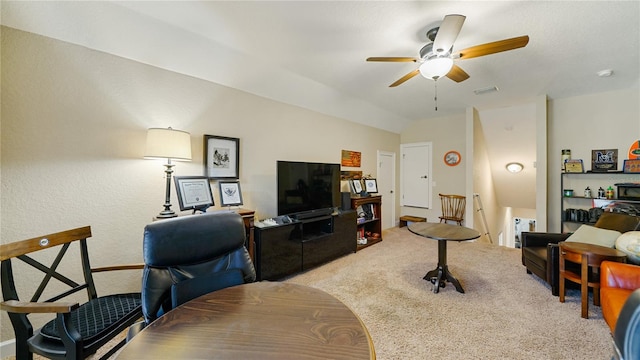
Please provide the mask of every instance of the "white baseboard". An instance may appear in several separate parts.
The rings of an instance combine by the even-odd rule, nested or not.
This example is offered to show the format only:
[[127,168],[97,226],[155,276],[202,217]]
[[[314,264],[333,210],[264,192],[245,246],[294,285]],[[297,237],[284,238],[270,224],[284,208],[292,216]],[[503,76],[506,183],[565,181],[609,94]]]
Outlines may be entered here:
[[0,343],[0,359],[3,359],[10,356],[15,356],[15,339],[11,339]]

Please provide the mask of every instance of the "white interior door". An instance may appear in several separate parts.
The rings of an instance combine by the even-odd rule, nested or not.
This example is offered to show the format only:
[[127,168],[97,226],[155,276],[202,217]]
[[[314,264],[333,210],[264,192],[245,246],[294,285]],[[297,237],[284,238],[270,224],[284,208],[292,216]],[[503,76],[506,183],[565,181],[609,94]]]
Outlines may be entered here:
[[431,209],[432,207],[432,175],[432,142],[419,143],[401,144],[401,206],[417,207]]
[[395,177],[396,155],[395,153],[389,152],[378,151],[377,158],[378,159],[377,178],[378,191],[381,196],[382,194],[382,230],[396,226],[395,213]]

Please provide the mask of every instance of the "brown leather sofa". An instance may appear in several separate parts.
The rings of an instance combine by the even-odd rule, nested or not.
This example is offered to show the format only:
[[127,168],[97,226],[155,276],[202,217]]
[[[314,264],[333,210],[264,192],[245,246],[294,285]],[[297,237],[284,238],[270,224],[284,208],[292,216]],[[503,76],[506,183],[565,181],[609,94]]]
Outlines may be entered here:
[[[527,273],[532,273],[544,280],[549,284],[553,295],[559,296],[559,248],[558,243],[567,239],[572,234],[568,233],[528,232],[522,232],[522,263],[526,268]],[[623,213],[604,212],[600,217],[594,226],[599,228],[619,231],[622,233],[634,230],[640,230],[640,217],[628,215]],[[567,287],[577,286],[574,283],[568,282]]]
[[623,306],[633,291],[640,288],[640,266],[631,264],[627,264],[607,261],[603,261],[600,270],[600,294],[601,306],[604,319],[613,333],[621,310]]

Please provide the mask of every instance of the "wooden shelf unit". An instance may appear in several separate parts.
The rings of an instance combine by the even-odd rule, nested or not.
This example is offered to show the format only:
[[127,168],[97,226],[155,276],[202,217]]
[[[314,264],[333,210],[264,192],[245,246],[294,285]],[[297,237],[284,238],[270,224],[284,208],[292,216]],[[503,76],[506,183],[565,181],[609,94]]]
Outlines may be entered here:
[[352,209],[355,209],[358,213],[358,206],[370,206],[373,214],[373,219],[360,220],[360,214],[358,214],[358,222],[357,227],[358,233],[364,231],[366,234],[367,232],[376,233],[380,235],[378,238],[367,237],[367,244],[357,245],[357,251],[382,241],[382,222],[381,195],[371,195],[373,196],[361,197],[352,197],[351,200]]

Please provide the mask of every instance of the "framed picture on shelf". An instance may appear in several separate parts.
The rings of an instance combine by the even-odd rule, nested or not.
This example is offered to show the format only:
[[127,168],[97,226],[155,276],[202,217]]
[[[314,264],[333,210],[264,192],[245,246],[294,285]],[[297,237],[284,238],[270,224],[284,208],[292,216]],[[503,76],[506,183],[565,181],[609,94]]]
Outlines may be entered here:
[[221,206],[238,206],[243,204],[242,196],[239,181],[219,181],[220,195]]
[[209,207],[214,205],[214,202],[208,177],[202,176],[176,176],[174,179],[179,205],[181,211],[192,210],[195,212],[197,210],[204,212]]
[[618,149],[606,149],[602,150],[592,150],[592,172],[601,172],[616,171],[618,168]]
[[573,159],[571,160],[567,160],[565,163],[565,172],[568,173],[584,173],[584,168],[583,161],[580,159]]
[[640,173],[640,159],[626,159],[628,160],[624,160],[623,172],[626,173]]
[[352,190],[354,194],[360,194],[363,190],[361,182],[359,179],[352,179],[354,180],[350,180],[351,190]]
[[205,176],[211,179],[239,179],[239,138],[234,138],[210,135],[204,135],[204,156]]
[[377,183],[376,179],[365,179],[364,181],[365,187],[365,191],[369,193],[377,193],[378,191],[377,187]]

